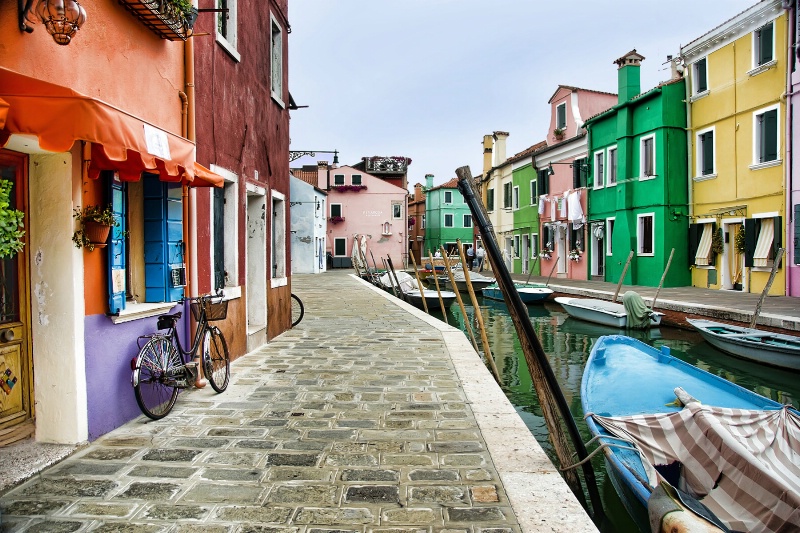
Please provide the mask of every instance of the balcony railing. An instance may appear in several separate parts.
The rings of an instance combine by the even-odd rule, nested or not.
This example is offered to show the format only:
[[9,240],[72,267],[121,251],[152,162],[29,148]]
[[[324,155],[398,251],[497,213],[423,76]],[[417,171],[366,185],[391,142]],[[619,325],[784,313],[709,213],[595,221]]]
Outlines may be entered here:
[[118,0],[120,4],[140,20],[148,28],[161,38],[173,41],[178,40],[186,40],[190,34],[198,13],[196,9],[192,8],[191,15],[187,17],[185,13],[174,3],[167,0]]

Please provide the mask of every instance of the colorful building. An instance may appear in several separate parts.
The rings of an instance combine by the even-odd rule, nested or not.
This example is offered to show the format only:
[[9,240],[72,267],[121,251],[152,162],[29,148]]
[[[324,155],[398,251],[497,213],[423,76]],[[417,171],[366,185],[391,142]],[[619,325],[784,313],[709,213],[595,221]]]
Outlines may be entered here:
[[534,145],[510,158],[512,169],[512,205],[514,221],[514,226],[512,231],[510,247],[512,259],[512,273],[530,273],[534,267],[533,275],[538,275],[540,271],[540,263],[538,259],[539,222],[537,186],[537,173],[531,154],[547,145],[544,141]]
[[291,236],[291,273],[311,273],[316,274],[326,271],[327,225],[327,194],[319,188],[292,175],[290,192]]
[[598,275],[598,265],[592,264],[590,269],[590,254],[586,254],[588,240],[587,211],[588,193],[586,187],[588,174],[587,139],[584,123],[585,119],[608,109],[617,102],[617,95],[570,86],[560,85],[549,100],[551,117],[545,146],[538,149],[532,155],[533,162],[531,176],[525,195],[529,195],[531,207],[538,213],[539,225],[536,232],[539,236],[540,271],[546,275],[554,274],[558,276],[573,279],[585,279],[591,274]]
[[[691,280],[693,286],[761,292],[767,283],[776,253],[795,231],[787,229],[787,196],[784,191],[787,173],[786,107],[787,56],[794,57],[794,50],[787,47],[787,15],[779,0],[760,2],[681,48],[688,81],[684,97],[689,103],[689,139],[688,168],[690,195],[689,263],[693,265]],[[784,294],[788,288],[785,264],[799,261],[791,249],[788,260],[782,263],[769,294]],[[799,201],[792,192],[792,206]],[[800,286],[790,292],[800,292]]]
[[[199,290],[193,273],[205,258],[196,252],[202,238],[192,239],[189,230],[198,213],[190,200],[192,188],[224,184],[222,177],[197,164],[191,126],[195,103],[191,79],[193,65],[186,40],[191,31],[190,22],[183,13],[163,11],[155,24],[144,19],[154,14],[129,9],[131,1],[89,3],[86,17],[92,21],[71,37],[57,32],[70,25],[46,19],[30,33],[23,30],[15,8],[0,10],[0,159],[3,178],[12,182],[12,204],[24,213],[24,249],[2,263],[4,302],[0,316],[0,363],[18,379],[10,393],[3,393],[0,434],[34,435],[39,442],[77,443],[95,438],[140,415],[131,386],[130,359],[136,355],[138,336],[156,331],[155,315],[183,310],[181,330],[186,331],[190,314],[179,298]],[[91,206],[112,207],[119,225],[107,240],[76,248],[73,240],[83,228],[72,215]]]
[[[424,247],[426,219],[426,195],[422,183],[416,183],[413,192],[409,194],[407,203],[408,209],[408,226],[409,240],[408,245],[409,251],[413,253],[417,265],[423,264],[422,257],[428,253]],[[426,183],[429,177],[433,178],[434,175],[426,175]]]
[[[644,58],[634,50],[615,61],[618,67],[618,103],[608,110],[585,120],[588,133],[589,181],[588,205],[590,273],[603,271],[603,280],[617,282],[625,271],[624,282],[630,284],[658,286],[674,248],[671,264],[663,286],[685,286],[691,282],[686,239],[688,232],[688,202],[686,158],[687,145],[684,79],[676,74],[669,81],[641,94],[640,81],[640,64]],[[625,270],[630,252],[632,257],[629,267]]]
[[480,185],[481,195],[486,208],[489,221],[494,229],[495,238],[502,253],[504,262],[509,272],[513,272],[515,254],[514,243],[514,187],[513,162],[509,161],[506,155],[506,144],[509,132],[496,131],[489,135],[485,135],[483,140],[484,154],[484,166]]
[[425,200],[425,222],[426,220],[424,247],[425,256],[434,255],[441,245],[451,254],[458,252],[457,241],[460,240],[465,251],[467,247],[472,245],[473,235],[473,224],[471,211],[458,188],[458,178],[454,178],[439,186],[433,187],[434,175],[426,175]]
[[[800,142],[800,114],[790,111],[800,106],[800,58],[795,52],[798,45],[798,34],[788,29],[796,27],[798,14],[797,2],[791,2],[791,7],[787,10],[787,46],[784,50],[788,59],[789,83],[787,90],[786,119],[788,138],[792,141],[792,145],[786,143],[787,199],[785,223],[787,242],[793,245],[786,247],[786,257],[783,263],[787,272],[786,281],[786,294],[792,296],[800,296],[800,158],[794,157],[795,152],[794,145]],[[776,48],[776,52],[781,49]]]

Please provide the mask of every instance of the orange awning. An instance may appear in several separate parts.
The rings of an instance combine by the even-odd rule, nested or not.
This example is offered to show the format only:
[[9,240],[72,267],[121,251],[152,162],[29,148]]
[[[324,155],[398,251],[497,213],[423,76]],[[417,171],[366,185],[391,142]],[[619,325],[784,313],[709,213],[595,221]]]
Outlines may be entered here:
[[0,98],[0,129],[1,131],[4,127],[8,111],[9,105],[6,101]]
[[224,187],[224,178],[196,162],[195,161],[194,168],[195,172],[194,179],[191,186],[200,187]]
[[[137,181],[143,171],[158,173],[163,181],[181,182],[193,186],[222,186],[222,178],[204,168],[202,179],[196,180],[195,146],[193,142],[148,123],[139,118],[100,100],[86,96],[71,89],[26,76],[10,70],[0,67],[0,97],[7,105],[5,123],[0,130],[0,147],[5,145],[12,134],[24,134],[37,136],[40,147],[51,152],[65,152],[70,150],[76,140],[91,142],[89,177],[97,178],[101,170],[119,171],[122,180]],[[0,118],[4,112],[0,104]]]

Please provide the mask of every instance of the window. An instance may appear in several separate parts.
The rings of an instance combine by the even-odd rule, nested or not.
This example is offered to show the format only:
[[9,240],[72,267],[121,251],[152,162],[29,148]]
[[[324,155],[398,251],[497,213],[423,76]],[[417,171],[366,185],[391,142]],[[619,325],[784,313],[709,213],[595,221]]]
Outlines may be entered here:
[[762,66],[774,60],[774,53],[773,48],[774,44],[773,33],[773,22],[770,22],[753,32],[753,49],[754,53],[753,62],[754,67]]
[[284,102],[283,79],[284,72],[283,65],[283,31],[277,20],[271,16],[270,66],[271,90],[271,97],[282,106],[280,107],[285,107]]
[[692,65],[693,71],[694,93],[695,95],[706,92],[708,90],[707,69],[707,58],[702,58]]
[[426,215],[423,214],[421,217],[421,229],[425,229],[426,225]]
[[452,214],[445,214],[444,217],[444,227],[454,227],[454,215]]
[[583,226],[579,229],[575,229],[572,224],[568,224],[569,234],[569,251],[575,250],[582,251],[584,250],[583,240]]
[[573,176],[573,188],[577,189],[586,187],[587,183],[588,162],[588,158],[580,158],[574,160],[572,164]]
[[655,136],[652,135],[647,137],[642,138],[640,142],[640,178],[649,178],[655,176],[655,145],[654,147]]
[[514,235],[513,238],[513,257],[515,258],[519,258],[520,256],[519,252],[520,250],[520,235]]
[[539,234],[535,233],[531,233],[531,257],[532,259],[537,257],[538,255],[538,246]]
[[401,219],[402,217],[402,204],[398,203],[393,203],[392,206],[392,218],[395,219]]
[[549,167],[538,171],[538,196],[549,194],[549,175],[550,177]]
[[211,210],[212,230],[211,249],[213,272],[212,286],[214,290],[238,285],[238,262],[237,245],[238,225],[237,176],[226,169],[215,166],[211,169],[226,178],[224,188],[212,188],[212,201]]
[[759,218],[745,219],[744,223],[745,241],[745,266],[757,268],[771,268],[778,251],[782,246],[782,216],[754,215]]
[[651,213],[647,214],[637,215],[637,239],[638,255],[650,256],[654,255],[654,215]]
[[490,211],[494,211],[495,205],[494,197],[495,197],[494,193],[494,189],[488,189],[487,192],[487,201],[486,199],[487,205],[487,211],[492,212]]
[[361,185],[362,183],[362,176],[359,174],[353,174],[351,177],[351,184],[354,185]]
[[698,132],[697,137],[696,155],[697,163],[696,176],[711,176],[715,174],[715,156],[714,129]]
[[285,196],[273,190],[272,195],[272,217],[270,246],[271,258],[272,276],[271,283],[273,287],[286,285],[288,281],[287,274],[287,250],[286,205]]
[[566,128],[566,103],[562,103],[556,106],[556,129],[562,130]]
[[594,183],[594,188],[597,189],[604,187],[604,151],[599,151],[594,154],[594,171],[593,175]]
[[613,241],[613,231],[615,222],[615,218],[611,217],[606,219],[606,229],[605,233],[606,249],[606,255],[611,256],[613,255],[613,249],[612,245]]
[[346,238],[334,238],[334,256],[347,256]]
[[534,179],[530,181],[530,205],[535,205],[538,203],[537,200],[537,181],[538,180]]
[[452,204],[453,202],[452,195],[452,191],[447,190],[445,191],[444,192],[444,204]]
[[228,10],[217,13],[217,26],[216,41],[237,61],[241,60],[237,50],[237,0],[216,0],[217,8]]
[[512,190],[513,184],[510,182],[503,185],[504,196],[503,201],[503,209],[512,209]]
[[336,217],[342,217],[342,204],[330,204],[330,214],[331,218]]
[[344,185],[345,183],[345,175],[343,174],[335,174],[334,177],[334,185],[337,186]]
[[778,161],[779,139],[778,106],[758,111],[754,114],[754,165]]
[[616,185],[617,181],[617,146],[608,149],[607,185]]
[[519,195],[520,197],[519,187],[514,187],[513,190],[512,196],[512,200],[513,204],[512,207],[514,210],[518,210],[520,206]]
[[471,228],[472,226],[472,215],[470,214],[464,214],[463,217],[463,227],[466,228]]
[[690,257],[695,265],[700,266],[708,266],[712,264],[713,254],[711,253],[713,234],[716,228],[716,224],[712,222],[703,223],[690,224],[689,231],[689,235]]

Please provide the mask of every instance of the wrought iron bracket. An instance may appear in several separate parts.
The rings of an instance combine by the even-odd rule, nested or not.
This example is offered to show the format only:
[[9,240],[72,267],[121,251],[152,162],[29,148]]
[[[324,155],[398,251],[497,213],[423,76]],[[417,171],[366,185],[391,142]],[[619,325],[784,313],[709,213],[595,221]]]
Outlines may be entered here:
[[28,15],[32,8],[35,0],[17,0],[18,6],[19,25],[20,31],[27,33],[32,33],[34,30],[34,28],[28,24]]

